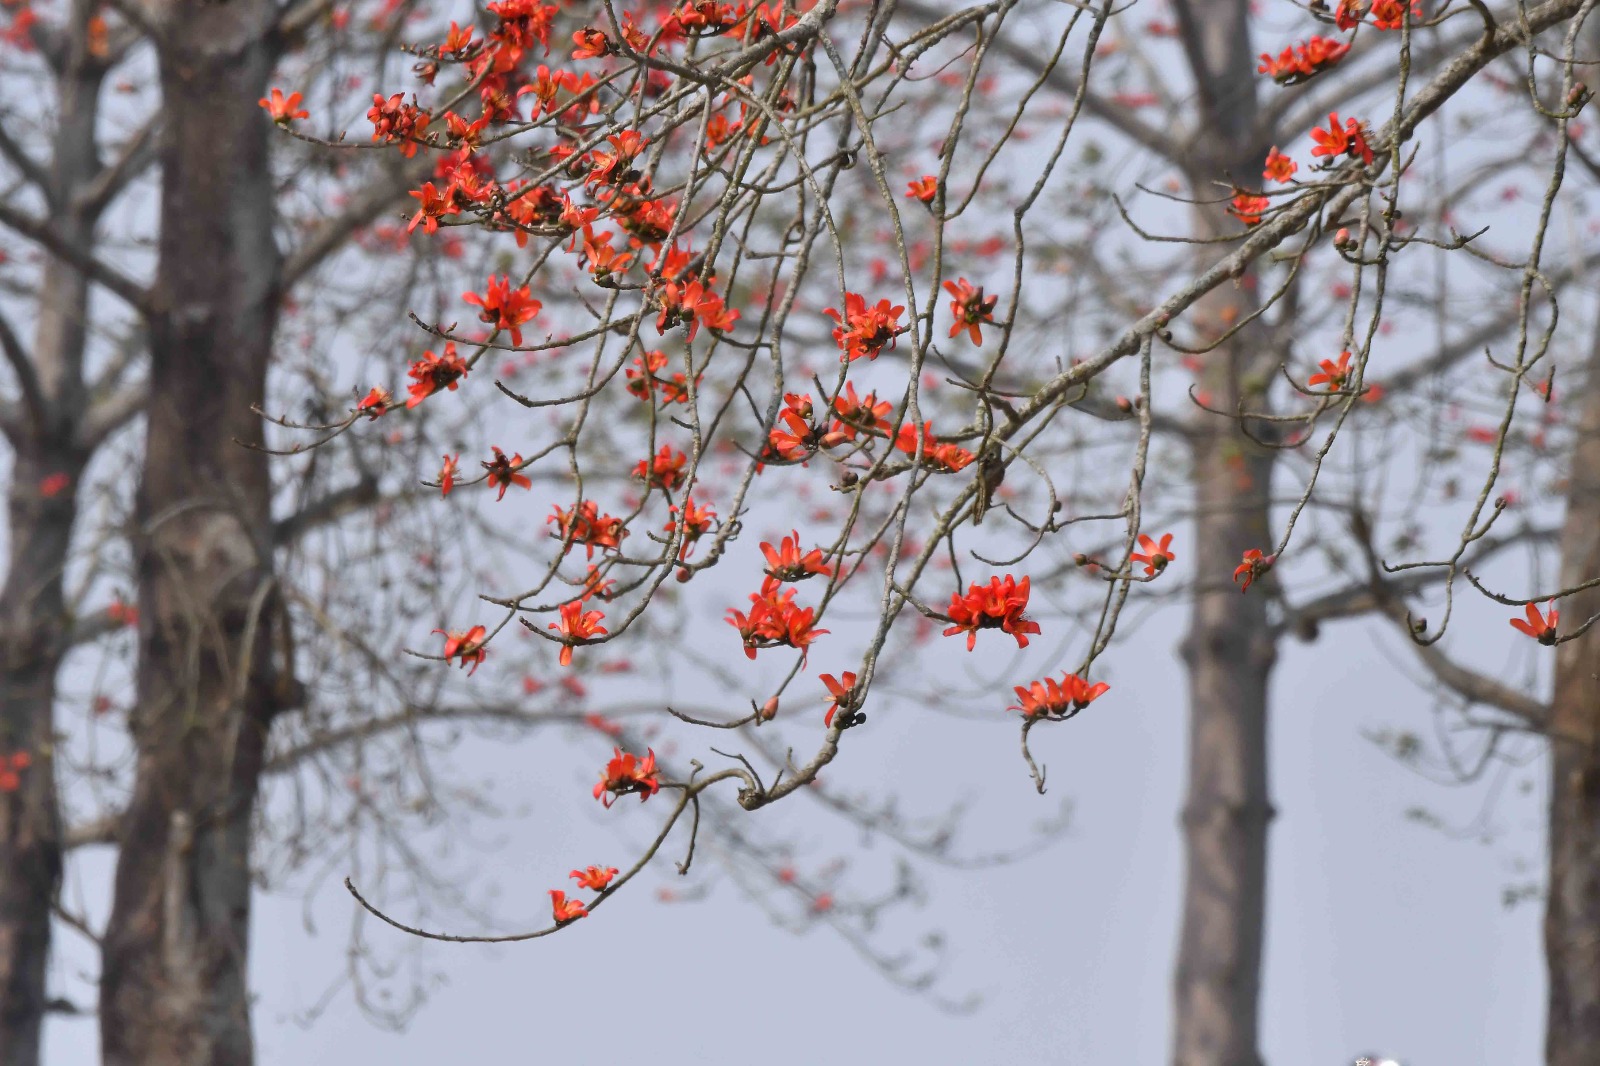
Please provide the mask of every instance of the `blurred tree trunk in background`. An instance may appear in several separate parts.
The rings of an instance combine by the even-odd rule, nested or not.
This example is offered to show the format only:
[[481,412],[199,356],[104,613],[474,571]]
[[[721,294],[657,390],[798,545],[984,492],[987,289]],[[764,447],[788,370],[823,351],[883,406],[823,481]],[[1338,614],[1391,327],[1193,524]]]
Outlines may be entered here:
[[243,445],[262,442],[262,421],[252,408],[263,402],[280,292],[280,255],[274,243],[274,190],[268,166],[269,120],[259,106],[276,59],[275,6],[267,0],[179,1],[164,6],[158,51],[164,106],[159,261],[150,322],[151,396],[135,546],[141,601],[138,701],[132,724],[137,753],[135,789],[123,821],[112,916],[106,933],[101,998],[102,1045],[107,1066],[241,1064],[253,1061],[248,975],[251,825],[268,728],[289,692],[281,602],[273,580],[268,456]]

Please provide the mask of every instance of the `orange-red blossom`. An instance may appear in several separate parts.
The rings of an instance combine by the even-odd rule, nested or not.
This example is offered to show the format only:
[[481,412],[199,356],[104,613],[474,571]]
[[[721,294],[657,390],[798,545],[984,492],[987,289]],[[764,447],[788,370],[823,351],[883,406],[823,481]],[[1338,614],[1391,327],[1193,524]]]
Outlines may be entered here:
[[454,658],[462,668],[467,668],[470,664],[469,677],[486,658],[486,649],[483,642],[487,632],[485,625],[477,625],[466,631],[448,631],[439,628],[432,632],[447,636],[442,658],[447,662]]
[[285,97],[280,89],[274,87],[270,92],[270,98],[263,98],[258,101],[259,105],[268,111],[273,122],[282,125],[287,125],[297,119],[309,117],[309,113],[300,107],[303,94],[294,92]]
[[825,727],[831,727],[836,713],[843,709],[846,713],[840,728],[845,728],[855,723],[855,710],[859,706],[860,696],[856,691],[857,673],[845,671],[839,679],[830,674],[819,675],[819,679],[830,693],[831,701],[824,719]]
[[564,645],[559,657],[560,666],[570,666],[573,654],[573,642],[587,640],[595,636],[607,634],[607,629],[598,623],[604,619],[603,611],[583,611],[583,600],[579,599],[560,605],[560,622],[548,624],[547,628],[559,631],[568,643]]
[[593,795],[608,808],[617,797],[632,793],[640,794],[642,803],[659,791],[658,771],[653,749],[647,749],[647,756],[642,759],[614,747],[614,757],[609,761],[593,791]]
[[604,890],[616,876],[619,872],[617,868],[592,865],[583,870],[573,869],[568,876],[577,881],[579,887],[599,891]]
[[1145,567],[1145,576],[1150,577],[1164,570],[1170,562],[1175,561],[1175,554],[1169,549],[1174,535],[1169,533],[1164,535],[1158,543],[1149,536],[1141,534],[1138,539],[1141,552],[1132,554],[1130,558],[1133,563],[1142,563]]
[[1255,578],[1266,572],[1275,562],[1276,556],[1267,556],[1259,549],[1249,549],[1242,554],[1242,561],[1233,573],[1233,579],[1237,584],[1242,577],[1241,593],[1246,592]]
[[767,577],[758,593],[750,594],[751,608],[748,614],[731,608],[727,612],[726,621],[740,632],[747,658],[754,660],[758,649],[785,646],[801,649],[804,655],[817,637],[830,631],[814,628],[815,608],[801,608],[793,602],[795,589],[783,589],[777,578]]
[[1547,616],[1541,613],[1536,605],[1532,603],[1527,604],[1525,610],[1526,620],[1514,618],[1510,620],[1510,624],[1519,631],[1547,646],[1554,645],[1558,639],[1557,628],[1560,614],[1554,605],[1554,600],[1547,603]]
[[588,912],[585,904],[578,900],[568,900],[564,892],[560,890],[550,890],[552,905],[553,918],[557,924],[564,924],[578,919],[587,916]]
[[1006,709],[1020,711],[1027,717],[1067,718],[1077,713],[1108,690],[1110,686],[1104,682],[1091,684],[1077,674],[1064,674],[1060,682],[1052,678],[1036,681],[1027,686],[1013,686],[1020,703]]
[[1038,623],[1026,618],[1024,614],[1030,594],[1030,578],[1025,577],[1018,583],[1010,574],[1003,577],[992,577],[987,585],[971,583],[966,594],[953,594],[948,612],[953,625],[942,632],[945,637],[966,631],[968,651],[974,650],[977,632],[983,629],[999,629],[1015,638],[1020,649],[1028,646],[1027,635],[1041,632]]

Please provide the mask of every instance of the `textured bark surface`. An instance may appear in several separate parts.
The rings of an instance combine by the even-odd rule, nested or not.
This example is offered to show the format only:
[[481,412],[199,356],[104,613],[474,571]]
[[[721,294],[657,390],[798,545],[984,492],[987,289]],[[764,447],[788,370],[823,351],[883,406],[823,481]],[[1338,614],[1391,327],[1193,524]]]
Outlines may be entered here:
[[[0,1065],[37,1066],[47,1001],[46,972],[51,940],[51,909],[59,891],[62,857],[60,817],[52,753],[57,675],[68,644],[62,579],[76,516],[76,491],[87,457],[80,436],[85,391],[83,374],[90,289],[79,272],[52,258],[43,269],[34,335],[28,350],[39,388],[35,403],[21,405],[7,434],[15,455],[7,502],[9,552],[0,597],[0,753],[27,752],[32,760],[16,792],[0,795]],[[96,211],[74,201],[99,172],[94,136],[103,68],[84,50],[82,29],[92,11],[80,0],[69,23],[79,31],[69,44],[65,68],[57,83],[56,120],[47,177],[54,225],[66,243],[83,250],[92,249]],[[67,488],[47,495],[40,486],[57,475],[67,478]]]
[[[1273,453],[1250,440],[1234,420],[1199,414],[1194,425],[1190,452],[1192,489],[1197,511],[1192,546],[1182,563],[1195,582],[1188,633],[1183,644],[1189,703],[1188,784],[1181,820],[1185,869],[1178,954],[1175,967],[1173,1061],[1178,1066],[1257,1066],[1257,1038],[1265,901],[1267,829],[1272,815],[1267,782],[1267,698],[1275,646],[1266,621],[1267,590],[1258,586],[1245,596],[1229,579],[1246,549],[1271,550],[1270,499]],[[1256,189],[1267,144],[1256,142],[1256,79],[1248,0],[1179,0],[1174,9],[1198,92],[1198,126],[1208,131],[1184,162],[1194,200],[1214,205],[1195,210],[1198,236],[1236,235],[1240,225],[1214,201],[1229,182]],[[1205,356],[1199,384],[1215,409],[1233,411],[1243,395],[1255,411],[1264,407],[1263,388],[1281,357],[1262,326],[1251,325]],[[1197,304],[1187,319],[1198,332],[1219,338],[1258,307],[1251,276],[1234,287],[1219,290]]]
[[[1557,649],[1551,723],[1552,769],[1549,821],[1549,880],[1544,927],[1544,939],[1549,985],[1546,1057],[1550,1066],[1589,1066],[1600,1061],[1600,629],[1599,625]],[[1570,587],[1600,578],[1600,334],[1596,335],[1581,399],[1577,442],[1569,472],[1568,505],[1561,536],[1561,587]],[[1563,631],[1600,611],[1600,590],[1593,589],[1563,599],[1561,605]]]
[[113,908],[105,939],[100,1005],[105,1066],[238,1066],[254,1060],[247,985],[251,823],[267,729],[279,706],[281,614],[272,579],[267,457],[240,444],[262,440],[261,421],[250,408],[262,402],[278,298],[280,259],[273,240],[274,200],[268,165],[269,123],[259,106],[276,56],[269,0],[232,0],[224,4],[180,0],[161,9],[160,75],[165,104],[158,273],[151,319],[151,396],[136,549],[141,604],[137,706],[132,722],[137,753],[135,788],[121,829]]

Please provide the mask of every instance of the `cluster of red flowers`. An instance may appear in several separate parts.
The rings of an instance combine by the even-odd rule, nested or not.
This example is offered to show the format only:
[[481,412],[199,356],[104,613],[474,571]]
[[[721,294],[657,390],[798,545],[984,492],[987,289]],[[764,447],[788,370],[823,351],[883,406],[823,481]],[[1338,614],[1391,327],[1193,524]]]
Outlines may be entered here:
[[1020,649],[1029,646],[1027,635],[1040,633],[1040,625],[1025,617],[1025,613],[1030,593],[1030,578],[1025,577],[1018,583],[1010,574],[1003,577],[992,577],[987,585],[971,583],[966,594],[953,593],[948,611],[952,625],[943,631],[945,636],[967,632],[967,649],[973,651],[978,631],[985,629],[999,629],[1015,638]]
[[774,580],[792,583],[818,575],[831,577],[833,570],[827,564],[820,549],[813,549],[807,552],[801,552],[798,531],[793,531],[790,536],[783,537],[777,549],[769,542],[762,542],[759,547],[768,563],[765,573]]
[[1006,708],[1020,711],[1027,717],[1066,719],[1072,717],[1110,688],[1106,682],[1091,684],[1077,675],[1068,673],[1058,682],[1050,677],[1026,686],[1015,686],[1014,690],[1021,704]]
[[1312,156],[1336,157],[1343,155],[1361,159],[1365,165],[1373,164],[1374,154],[1366,138],[1363,124],[1355,118],[1346,119],[1342,125],[1338,113],[1329,113],[1329,128],[1313,128],[1311,136],[1316,145],[1312,150]]
[[905,310],[904,306],[894,305],[886,298],[869,308],[863,296],[856,293],[846,293],[844,313],[832,307],[823,312],[839,325],[833,331],[833,338],[842,351],[841,361],[852,362],[861,357],[873,360],[887,347],[893,348],[895,340],[904,329],[898,320]]
[[374,126],[372,141],[387,143],[399,143],[401,154],[408,158],[416,154],[419,144],[419,138],[431,121],[431,114],[418,106],[414,95],[411,103],[404,103],[403,93],[396,93],[387,99],[376,93],[373,98],[374,104],[367,116]]
[[[1370,11],[1372,27],[1379,30],[1397,30],[1402,28],[1407,10],[1404,0],[1340,0],[1335,13],[1336,24],[1342,30],[1354,29],[1360,22]],[[1420,0],[1412,0],[1408,10],[1414,19],[1421,16]]]
[[870,392],[864,397],[857,396],[853,383],[847,381],[843,390],[832,399],[831,408],[836,416],[821,443],[827,447],[857,439],[858,431],[866,430],[887,436],[891,426],[886,417],[892,410],[892,404],[887,401],[879,401],[875,392]]
[[815,628],[815,607],[800,608],[794,601],[796,589],[784,589],[782,581],[770,576],[765,579],[759,592],[750,594],[751,607],[748,614],[729,607],[726,621],[740,632],[747,658],[754,660],[759,649],[778,647],[792,647],[802,651],[802,662],[815,638],[830,631]]
[[895,448],[909,455],[915,455],[919,442],[922,448],[923,463],[932,469],[944,472],[958,472],[971,463],[974,457],[970,452],[952,443],[937,441],[929,421],[924,423],[919,434],[917,427],[910,424],[902,425],[896,437]]
[[811,420],[815,411],[809,394],[786,393],[784,397],[784,404],[778,413],[781,426],[775,426],[769,431],[768,442],[761,458],[765,461],[780,460],[788,462],[800,462],[808,458],[823,441],[823,435]]
[[591,500],[584,500],[570,513],[555,505],[553,514],[547,518],[547,524],[554,523],[558,527],[554,535],[567,542],[586,545],[586,557],[592,560],[595,548],[604,550],[620,548],[621,539],[627,536],[622,518],[600,514],[596,503]]
[[1298,84],[1335,65],[1349,52],[1350,44],[1312,35],[1304,44],[1288,46],[1275,60],[1269,53],[1262,53],[1258,72],[1267,74],[1280,84],[1287,85]]
[[660,309],[656,325],[659,334],[679,324],[688,324],[687,339],[693,341],[700,327],[721,331],[731,329],[740,316],[739,310],[727,308],[721,296],[697,277],[686,281],[670,281],[663,285],[657,298]]
[[31,766],[32,760],[30,753],[26,751],[17,751],[6,754],[0,754],[0,792],[8,793],[17,791],[21,783],[20,773]]
[[602,772],[600,781],[594,786],[593,795],[608,809],[616,799],[631,793],[638,793],[643,803],[659,791],[658,769],[653,749],[649,749],[645,758],[641,759],[616,747],[613,756]]

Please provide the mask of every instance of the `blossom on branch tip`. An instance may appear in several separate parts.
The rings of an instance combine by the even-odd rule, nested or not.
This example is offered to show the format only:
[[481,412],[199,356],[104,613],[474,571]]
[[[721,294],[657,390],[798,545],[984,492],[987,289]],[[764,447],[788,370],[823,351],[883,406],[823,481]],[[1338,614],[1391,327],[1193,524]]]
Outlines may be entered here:
[[857,673],[845,671],[839,679],[830,674],[819,674],[819,679],[830,693],[831,701],[824,719],[825,727],[831,727],[837,711],[844,710],[845,714],[840,725],[840,729],[849,728],[864,718],[856,713],[860,705],[860,694],[856,692]]
[[258,101],[260,107],[267,110],[273,122],[285,126],[297,119],[308,118],[310,113],[300,108],[302,93],[294,92],[285,97],[280,89],[274,87],[270,92],[270,98],[263,98]]
[[943,286],[952,297],[951,310],[955,320],[948,336],[955,337],[965,330],[974,345],[982,345],[981,324],[994,324],[993,313],[999,296],[985,296],[982,287],[975,288],[963,277],[954,281],[944,281]]
[[945,636],[966,632],[968,652],[974,649],[978,630],[997,628],[1014,637],[1020,649],[1028,646],[1027,635],[1041,632],[1039,625],[1025,616],[1030,590],[1030,577],[1024,577],[1019,583],[1009,574],[1002,577],[992,577],[987,586],[972,582],[966,594],[953,593],[948,612],[953,625],[943,631]]
[[443,459],[443,464],[439,473],[438,478],[442,496],[447,496],[454,487],[455,480],[459,473],[458,466],[459,456],[445,455]]
[[473,674],[486,657],[486,649],[483,642],[487,632],[485,625],[477,625],[466,631],[447,631],[443,629],[437,629],[432,632],[447,636],[442,658],[448,663],[452,659],[456,659],[459,666],[466,669],[470,664],[469,676]]
[[647,749],[647,755],[643,760],[616,747],[613,757],[602,772],[601,780],[594,786],[593,795],[608,809],[617,797],[633,793],[640,794],[642,803],[659,791],[658,771],[653,749]]
[[655,456],[649,460],[642,460],[634,467],[633,477],[644,482],[653,487],[671,491],[681,486],[684,478],[684,470],[688,462],[687,454],[675,450],[669,444],[662,444]]
[[1298,84],[1335,65],[1344,58],[1350,48],[1350,44],[1312,35],[1304,44],[1288,46],[1275,60],[1269,53],[1262,53],[1258,72],[1267,74],[1280,84],[1288,86]]
[[1547,616],[1541,613],[1536,605],[1532,603],[1527,604],[1525,610],[1526,620],[1514,618],[1510,620],[1510,625],[1519,631],[1547,646],[1554,645],[1558,639],[1557,630],[1559,615],[1552,599],[1546,606]]
[[1265,163],[1263,174],[1264,179],[1279,183],[1287,183],[1297,171],[1298,167],[1294,160],[1274,147],[1269,150]]
[[907,191],[905,195],[910,199],[916,200],[926,205],[931,205],[938,192],[938,178],[933,175],[927,175],[908,183]]
[[416,105],[415,96],[410,104],[403,103],[403,93],[397,93],[387,99],[376,93],[373,98],[374,104],[367,116],[375,128],[371,140],[389,143],[399,142],[401,155],[408,158],[415,155],[418,148],[417,140],[431,120],[431,114]]
[[390,391],[380,386],[374,386],[358,403],[356,409],[357,413],[374,420],[385,414],[392,405],[392,397]]
[[492,447],[495,459],[480,464],[487,471],[486,482],[490,488],[498,488],[497,501],[503,500],[506,490],[513,485],[526,489],[531,489],[531,479],[526,475],[517,472],[522,462],[522,458],[519,452],[508,459],[499,447]]
[[569,877],[577,881],[579,887],[602,892],[616,876],[619,872],[617,868],[592,865],[583,870],[575,869],[570,872]]
[[524,285],[515,290],[510,289],[510,276],[490,276],[484,293],[468,292],[462,294],[463,301],[480,307],[479,318],[499,330],[509,331],[513,346],[522,345],[521,326],[537,316],[542,308],[541,302],[531,296],[530,286]]
[[904,306],[892,305],[889,299],[882,299],[869,309],[863,296],[856,293],[846,293],[845,308],[842,314],[837,308],[827,308],[823,313],[834,320],[839,326],[832,331],[833,338],[840,348],[842,362],[852,362],[861,357],[873,360],[886,348],[893,348],[896,339],[904,330],[898,319],[905,310]]
[[1147,535],[1140,534],[1138,540],[1141,552],[1130,555],[1130,562],[1145,564],[1145,577],[1151,577],[1164,570],[1170,562],[1175,561],[1175,554],[1169,549],[1174,535],[1169,533],[1163,535],[1159,543]]
[[585,904],[578,900],[568,900],[564,892],[560,890],[550,890],[553,916],[555,921],[558,925],[567,923],[587,916],[588,912]]
[[1374,162],[1374,153],[1366,138],[1364,125],[1354,117],[1346,120],[1342,123],[1337,113],[1329,113],[1329,124],[1326,129],[1319,127],[1312,129],[1311,136],[1316,145],[1312,150],[1312,156],[1336,157],[1343,155],[1361,159],[1366,166]]
[[447,341],[439,354],[426,350],[422,358],[411,365],[407,375],[415,381],[409,387],[409,397],[406,404],[408,409],[416,406],[428,397],[441,390],[455,391],[458,387],[459,380],[467,375],[469,368],[465,360],[458,355],[454,342]]
[[1242,561],[1233,571],[1233,582],[1238,583],[1243,578],[1241,593],[1246,592],[1255,578],[1269,570],[1276,560],[1276,556],[1265,556],[1260,549],[1250,549],[1243,552]]
[[829,630],[815,629],[815,607],[800,608],[794,603],[795,589],[783,589],[780,580],[769,576],[764,581],[759,593],[750,593],[751,608],[748,613],[729,608],[725,620],[739,631],[747,658],[754,660],[759,649],[784,646],[802,650],[802,663],[811,643]]
[[1109,683],[1101,682],[1091,685],[1077,674],[1064,674],[1060,682],[1048,677],[1025,686],[1013,686],[1020,703],[1006,709],[1021,711],[1026,717],[1057,718],[1069,718],[1110,689]]
[[1348,350],[1342,351],[1337,362],[1330,359],[1319,360],[1320,372],[1310,376],[1307,381],[1308,386],[1313,388],[1319,385],[1326,385],[1329,391],[1339,391],[1345,388],[1350,376],[1350,362],[1353,354]]
[[21,750],[7,754],[0,754],[0,792],[8,793],[17,791],[21,783],[20,773],[31,766],[32,760],[29,752]]
[[792,583],[815,575],[832,576],[832,568],[825,563],[823,554],[820,549],[813,549],[802,554],[800,550],[798,531],[793,531],[790,536],[783,537],[777,549],[769,542],[762,542],[759,547],[768,563],[765,573],[775,580]]
[[565,642],[559,657],[560,666],[571,666],[574,642],[587,640],[598,635],[607,635],[607,629],[598,624],[604,617],[603,611],[583,611],[584,601],[579,599],[561,605],[559,622],[547,624],[547,628],[560,631]]

